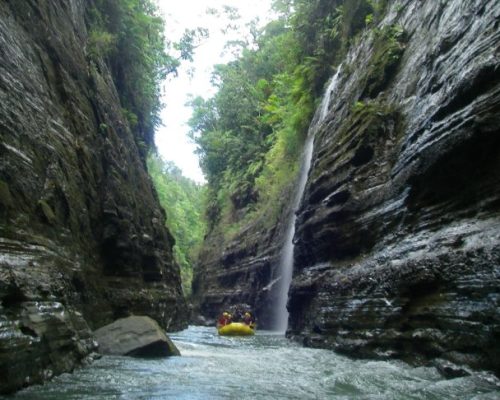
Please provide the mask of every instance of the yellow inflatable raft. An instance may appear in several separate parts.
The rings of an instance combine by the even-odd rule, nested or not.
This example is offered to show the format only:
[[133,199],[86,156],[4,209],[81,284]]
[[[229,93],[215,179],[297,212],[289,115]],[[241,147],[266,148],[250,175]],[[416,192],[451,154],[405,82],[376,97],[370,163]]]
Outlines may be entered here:
[[219,335],[236,336],[245,336],[254,335],[255,329],[248,325],[244,323],[238,322],[232,322],[228,324],[218,328]]

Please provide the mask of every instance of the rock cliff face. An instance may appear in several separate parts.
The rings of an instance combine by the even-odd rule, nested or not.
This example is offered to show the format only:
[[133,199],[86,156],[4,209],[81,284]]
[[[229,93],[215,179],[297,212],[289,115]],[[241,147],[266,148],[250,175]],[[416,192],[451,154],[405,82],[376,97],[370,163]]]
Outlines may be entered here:
[[10,391],[73,368],[96,347],[89,331],[115,319],[133,314],[149,315],[169,330],[181,328],[186,323],[179,271],[172,258],[173,239],[164,226],[165,216],[159,205],[135,139],[122,112],[112,78],[105,64],[87,57],[86,8],[92,3],[84,0],[16,1],[0,2],[0,215],[0,392]]
[[500,8],[495,1],[429,1],[392,2],[380,27],[362,37],[359,45],[352,49],[342,67],[341,82],[331,103],[329,116],[316,136],[313,165],[298,217],[296,237],[294,278],[289,296],[289,334],[308,345],[331,348],[360,357],[400,357],[420,362],[432,359],[441,359],[500,372],[498,341],[500,334],[499,295],[500,279],[500,66],[498,53]]
[[[500,317],[498,313],[500,278],[500,66],[498,48],[500,40],[500,6],[493,0],[411,1],[389,1],[382,22],[358,37],[341,66],[340,80],[329,106],[329,113],[316,135],[312,166],[296,224],[294,276],[287,303],[290,314],[288,335],[308,345],[334,349],[359,357],[399,357],[418,364],[441,359],[500,372],[498,346]],[[283,238],[283,225],[264,232],[250,228],[239,235],[232,243],[206,250],[195,287],[202,313],[212,318],[223,304],[244,300],[263,312],[272,308],[275,273]]]
[[[246,226],[235,238],[228,243],[221,237],[215,234],[208,237],[199,256],[200,261],[195,272],[193,283],[193,301],[195,308],[195,315],[200,315],[204,317],[207,323],[212,324],[221,310],[233,305],[243,303],[250,305],[258,317],[259,327],[267,329],[273,328],[274,305],[277,301],[279,281],[278,266],[285,233],[286,224],[282,223],[268,229],[262,227],[266,225],[264,221],[255,221],[250,226]],[[288,205],[284,205],[283,211],[284,217],[280,220],[287,221],[286,214],[290,212]]]

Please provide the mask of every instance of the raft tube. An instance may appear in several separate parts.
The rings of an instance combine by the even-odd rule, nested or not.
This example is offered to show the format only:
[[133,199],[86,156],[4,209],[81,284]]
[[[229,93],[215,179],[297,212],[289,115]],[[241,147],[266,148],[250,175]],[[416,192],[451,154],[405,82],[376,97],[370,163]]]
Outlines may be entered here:
[[219,335],[236,336],[245,336],[254,335],[255,331],[248,325],[244,323],[238,322],[233,322],[219,328],[218,329]]

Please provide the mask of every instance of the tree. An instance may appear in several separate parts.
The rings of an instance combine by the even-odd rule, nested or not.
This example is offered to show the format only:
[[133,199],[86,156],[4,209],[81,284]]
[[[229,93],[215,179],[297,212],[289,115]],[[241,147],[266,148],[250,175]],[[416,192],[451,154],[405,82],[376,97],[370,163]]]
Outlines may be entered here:
[[278,216],[283,201],[282,195],[287,187],[293,184],[298,170],[301,151],[313,113],[336,61],[342,58],[353,36],[366,26],[366,18],[374,9],[374,0],[314,0],[276,0],[273,8],[281,15],[258,32],[253,26],[251,45],[242,40],[238,59],[227,64],[216,66],[211,80],[218,92],[210,99],[197,98],[192,100],[193,115],[190,121],[192,138],[198,146],[201,166],[208,179],[207,210],[209,230],[219,229],[222,234],[239,230],[237,226],[261,217],[271,225]]
[[198,184],[182,175],[182,171],[171,161],[166,161],[156,154],[150,154],[148,158],[148,170],[158,194],[160,203],[166,212],[167,218],[166,222],[176,241],[174,248],[174,257],[181,269],[181,276],[184,293],[188,296],[191,292],[191,286],[193,266],[195,261],[205,233],[205,220],[203,214],[205,203],[205,187]]
[[[200,28],[186,31],[179,43],[173,44],[164,37],[165,25],[153,0],[93,0],[88,10],[89,40],[90,56],[103,58],[110,66],[113,78],[118,91],[125,116],[129,121],[139,148],[145,159],[147,150],[154,147],[154,132],[160,123],[159,115],[162,107],[160,96],[161,82],[169,75],[175,74],[182,60],[192,60],[192,53],[202,39],[207,37],[207,30]],[[176,57],[167,51],[171,49],[178,51],[180,56]]]

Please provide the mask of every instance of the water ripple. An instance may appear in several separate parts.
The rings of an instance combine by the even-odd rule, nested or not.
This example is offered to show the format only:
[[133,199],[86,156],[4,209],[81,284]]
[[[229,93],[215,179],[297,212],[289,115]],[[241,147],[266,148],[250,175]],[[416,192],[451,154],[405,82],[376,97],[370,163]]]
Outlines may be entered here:
[[267,332],[260,332],[254,337],[219,337],[213,328],[191,327],[185,331],[170,335],[183,356],[160,359],[144,359],[121,357],[104,357],[88,367],[58,377],[46,385],[32,387],[18,393],[14,399],[58,400],[141,399],[148,400],[167,399],[202,400],[209,399],[350,399],[362,400],[457,399],[490,400],[500,398],[500,382],[493,376],[486,373],[478,373],[472,376],[447,380],[443,379],[434,368],[415,368],[398,361],[377,361],[355,360],[324,350],[303,348],[281,336]]

